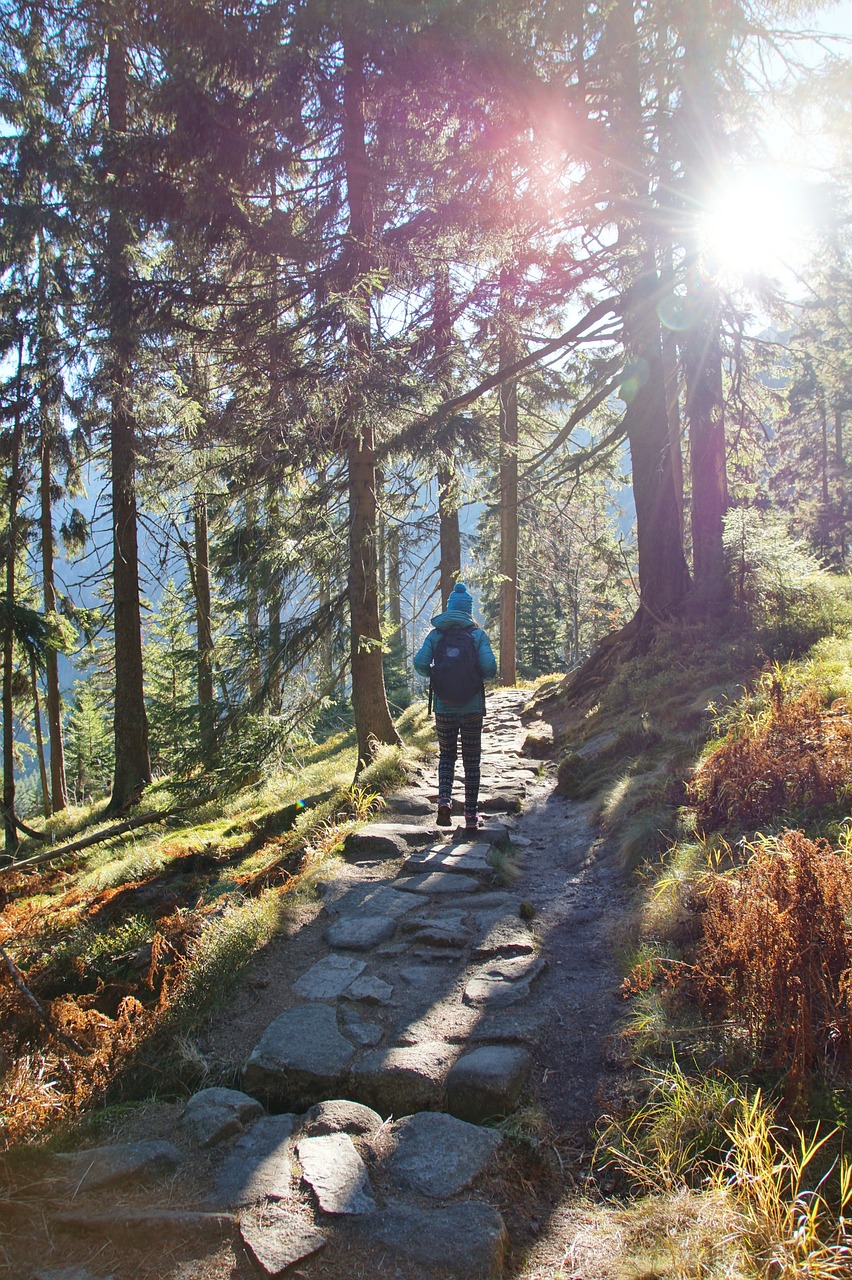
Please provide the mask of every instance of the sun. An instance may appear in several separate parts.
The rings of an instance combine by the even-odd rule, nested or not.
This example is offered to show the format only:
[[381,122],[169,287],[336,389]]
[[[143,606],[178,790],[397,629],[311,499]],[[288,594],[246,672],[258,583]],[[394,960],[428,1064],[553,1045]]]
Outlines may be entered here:
[[792,178],[776,171],[753,169],[732,174],[718,190],[700,217],[699,237],[704,268],[712,276],[729,287],[749,284],[768,277],[776,279],[799,269],[804,255],[807,239],[801,194]]

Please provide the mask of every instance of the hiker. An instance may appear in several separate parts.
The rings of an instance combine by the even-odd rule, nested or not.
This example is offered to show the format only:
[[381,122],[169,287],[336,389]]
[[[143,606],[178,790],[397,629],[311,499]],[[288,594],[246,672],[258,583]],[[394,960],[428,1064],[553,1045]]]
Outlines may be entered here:
[[497,665],[487,635],[473,620],[473,600],[463,582],[458,582],[450,594],[446,610],[432,618],[432,629],[414,659],[414,668],[418,674],[430,680],[429,710],[434,705],[436,729],[439,746],[437,825],[451,826],[452,793],[459,734],[461,742],[465,789],[465,829],[476,830],[481,824],[477,809],[480,779],[481,739],[485,705],[484,681],[496,677]]

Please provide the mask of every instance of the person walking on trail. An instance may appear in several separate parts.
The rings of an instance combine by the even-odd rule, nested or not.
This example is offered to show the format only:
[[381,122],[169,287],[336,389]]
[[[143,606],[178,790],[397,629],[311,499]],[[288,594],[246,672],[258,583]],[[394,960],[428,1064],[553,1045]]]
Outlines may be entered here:
[[481,825],[477,809],[480,779],[482,726],[485,712],[484,682],[497,676],[497,664],[486,632],[473,620],[473,600],[463,582],[458,582],[450,594],[446,610],[432,618],[432,628],[414,659],[415,672],[430,681],[429,710],[434,705],[436,728],[439,747],[437,825],[451,826],[452,795],[459,736],[461,741],[465,794],[465,829],[475,830]]

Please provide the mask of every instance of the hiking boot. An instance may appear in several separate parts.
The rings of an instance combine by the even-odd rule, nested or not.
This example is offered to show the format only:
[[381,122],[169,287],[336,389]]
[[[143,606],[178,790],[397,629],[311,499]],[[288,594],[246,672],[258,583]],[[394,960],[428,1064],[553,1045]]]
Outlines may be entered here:
[[439,804],[438,807],[436,822],[438,826],[448,826],[452,825],[451,808],[449,804]]
[[473,813],[475,814],[465,814],[465,830],[478,830],[483,828],[485,824],[483,819],[479,814]]

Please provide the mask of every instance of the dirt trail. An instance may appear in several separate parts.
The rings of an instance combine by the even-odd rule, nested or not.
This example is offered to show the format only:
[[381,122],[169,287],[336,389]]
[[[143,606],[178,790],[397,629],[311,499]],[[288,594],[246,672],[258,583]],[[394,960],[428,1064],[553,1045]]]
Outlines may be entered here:
[[[305,908],[253,962],[230,1011],[217,1017],[207,1039],[195,1047],[215,1078],[239,1086],[240,1069],[269,1026],[282,1015],[337,1008],[340,1029],[372,1028],[382,1044],[409,1045],[414,1058],[442,1037],[453,1061],[480,1043],[508,1044],[532,1054],[532,1066],[520,1106],[545,1112],[548,1157],[506,1144],[472,1191],[484,1211],[498,1211],[508,1231],[509,1249],[501,1274],[527,1280],[564,1275],[563,1260],[575,1254],[578,1280],[597,1280],[605,1274],[592,1250],[586,1271],[573,1247],[591,1220],[576,1196],[580,1174],[571,1154],[588,1146],[588,1130],[600,1111],[599,1095],[607,1077],[608,1044],[623,1010],[614,945],[629,897],[615,849],[593,826],[588,808],[555,795],[553,768],[519,758],[521,695],[507,690],[490,698],[483,753],[485,798],[495,810],[514,807],[523,794],[521,813],[494,813],[509,830],[519,872],[509,885],[474,881],[467,898],[432,892],[427,884],[418,898],[399,879],[410,867],[365,857],[341,868],[323,905]],[[37,1247],[48,1263],[32,1277],[59,1275],[68,1280],[245,1280],[258,1273],[239,1236],[196,1243],[146,1239],[125,1250],[116,1242],[73,1240],[49,1230]],[[289,1211],[330,1236],[327,1248],[284,1272],[306,1280],[349,1280],[378,1274],[413,1280],[475,1274],[457,1263],[447,1271],[393,1251],[387,1254],[348,1221],[318,1218],[311,1195],[296,1175],[288,1201]],[[167,1205],[190,1209],[208,1202],[229,1145],[202,1152],[180,1136],[181,1103],[151,1105],[114,1130],[109,1142],[167,1138],[183,1147],[185,1162],[169,1186],[99,1195],[98,1208],[111,1195],[129,1209]],[[528,918],[538,949],[534,978],[516,984],[520,993],[488,1010],[480,1025],[464,1019],[471,1003],[469,984],[489,929],[487,904],[514,946],[511,919]],[[377,891],[403,900],[416,928],[366,952],[336,952],[328,934],[335,903]],[[360,965],[362,981],[395,991],[385,1005],[356,1008],[354,1018],[344,996],[331,1005],[327,993],[304,995],[304,983],[330,963]],[[429,837],[435,771],[428,768],[405,794],[408,818],[390,808],[384,821],[410,822],[413,811]],[[445,927],[448,914],[455,914],[457,932],[472,936],[461,948],[424,952],[424,939]],[[440,1202],[418,1207],[427,1237],[429,1217],[466,1210],[465,1195],[443,1209]],[[395,1192],[384,1188],[381,1160],[366,1154],[375,1191],[393,1205]],[[464,850],[451,842],[424,854],[444,859]],[[476,1274],[496,1275],[491,1263],[477,1262]],[[426,1101],[408,1109],[419,1112],[437,1104]],[[363,925],[363,906],[349,922]],[[526,961],[495,960],[509,967]]]

